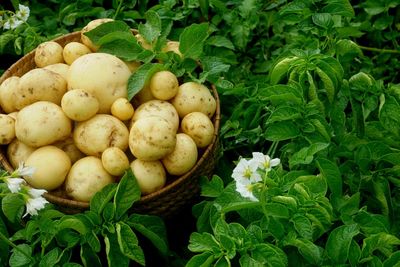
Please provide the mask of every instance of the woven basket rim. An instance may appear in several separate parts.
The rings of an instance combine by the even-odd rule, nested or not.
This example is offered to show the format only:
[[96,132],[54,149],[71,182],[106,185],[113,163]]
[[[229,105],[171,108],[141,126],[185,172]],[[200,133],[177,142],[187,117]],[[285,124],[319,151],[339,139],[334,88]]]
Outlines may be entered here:
[[[202,153],[200,159],[198,159],[196,163],[188,172],[183,175],[178,177],[174,176],[176,179],[166,185],[158,191],[142,196],[137,205],[148,203],[174,190],[174,188],[187,181],[197,169],[207,158],[215,148],[220,126],[220,100],[215,85],[211,84],[212,92],[216,102],[216,110],[212,119],[214,127],[214,134],[211,142]],[[54,194],[51,191],[44,194],[44,197],[50,202],[55,204],[83,210],[89,208],[90,202],[85,202],[64,198]],[[14,76],[13,74],[17,71],[19,66],[25,62],[28,58],[34,56],[34,55],[36,49],[30,52],[11,65],[3,74],[0,78],[0,84],[9,77]],[[14,169],[8,161],[5,153],[0,148],[0,162],[7,172],[12,172]],[[76,37],[82,33],[79,30],[53,39],[53,41],[61,43],[69,39],[78,38]],[[131,32],[138,33],[134,28]],[[0,107],[0,114],[4,113],[3,112]],[[7,146],[1,146],[5,148]]]

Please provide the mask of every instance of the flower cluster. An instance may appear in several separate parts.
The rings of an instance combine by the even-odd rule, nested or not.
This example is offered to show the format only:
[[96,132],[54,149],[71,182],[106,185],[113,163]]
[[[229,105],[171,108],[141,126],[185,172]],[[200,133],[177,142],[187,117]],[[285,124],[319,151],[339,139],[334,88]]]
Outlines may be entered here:
[[0,17],[0,28],[2,28],[5,30],[11,30],[16,28],[25,22],[26,22],[30,14],[30,10],[28,6],[26,6],[19,4],[19,8],[17,12],[15,13],[11,11],[5,11],[1,12],[5,15],[1,16]]
[[9,175],[4,175],[0,176],[0,181],[3,181],[7,186],[11,193],[17,193],[22,195],[25,201],[26,207],[26,212],[23,217],[27,216],[28,214],[33,215],[37,215],[39,210],[43,209],[48,202],[42,195],[47,191],[42,189],[35,189],[28,186],[25,181],[22,177],[26,176],[31,177],[34,172],[34,168],[25,166],[24,163],[20,163],[18,168]]
[[240,195],[253,201],[258,201],[258,199],[254,196],[253,191],[256,186],[262,181],[262,174],[267,174],[271,169],[271,168],[280,164],[280,159],[276,158],[272,159],[267,155],[265,155],[259,152],[252,152],[252,158],[248,160],[242,157],[239,162],[233,171],[232,176],[236,183],[236,191],[240,193]]

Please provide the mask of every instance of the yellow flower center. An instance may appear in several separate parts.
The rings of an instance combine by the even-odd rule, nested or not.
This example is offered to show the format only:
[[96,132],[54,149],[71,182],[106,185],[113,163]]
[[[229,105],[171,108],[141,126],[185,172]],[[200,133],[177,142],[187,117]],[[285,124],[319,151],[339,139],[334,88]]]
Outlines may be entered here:
[[249,167],[245,167],[247,168],[244,170],[243,176],[246,178],[250,179],[252,175],[252,172]]

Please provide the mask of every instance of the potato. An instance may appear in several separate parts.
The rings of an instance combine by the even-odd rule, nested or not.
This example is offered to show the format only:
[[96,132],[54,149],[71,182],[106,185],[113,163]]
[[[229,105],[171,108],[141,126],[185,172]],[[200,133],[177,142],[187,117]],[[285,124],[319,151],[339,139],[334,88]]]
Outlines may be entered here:
[[162,100],[167,100],[171,99],[177,94],[179,87],[179,85],[177,77],[172,72],[168,71],[159,71],[152,76],[150,80],[150,84],[149,84],[152,95],[157,99]]
[[114,178],[105,170],[100,159],[92,156],[82,158],[73,164],[67,177],[65,183],[65,188],[67,195],[78,201],[89,202],[94,195],[104,187],[109,184],[114,182]]
[[79,89],[71,90],[64,94],[61,101],[61,106],[65,114],[71,119],[77,121],[81,121],[88,120],[96,114],[99,109],[99,102],[94,96],[87,92],[83,90]]
[[182,119],[181,123],[181,127],[182,131],[191,137],[199,148],[203,148],[207,146],[212,142],[214,135],[214,126],[210,119],[203,113],[199,112],[192,112],[187,115]]
[[102,163],[107,172],[114,176],[121,176],[129,167],[129,162],[128,158],[124,152],[125,151],[123,151],[117,147],[110,147],[103,151],[101,158]]
[[176,143],[176,132],[168,121],[161,117],[155,116],[138,119],[133,125],[130,131],[129,138],[129,146],[132,153],[136,158],[143,160],[149,160],[149,161],[161,159],[173,151]]
[[91,94],[98,99],[100,105],[99,108],[99,113],[110,113],[111,106],[115,100],[122,97],[127,98],[127,84],[131,73],[129,69],[122,60],[110,54],[102,53],[92,53],[81,56],[71,64],[68,79],[68,90],[81,89]]
[[41,68],[51,64],[62,63],[64,62],[63,55],[63,47],[59,44],[57,42],[51,41],[46,42],[42,43],[36,48],[35,53],[34,60],[37,66]]
[[151,100],[139,106],[136,110],[132,118],[132,123],[140,119],[152,116],[158,116],[163,118],[167,120],[172,126],[175,133],[179,127],[179,118],[178,114],[176,110],[170,102],[159,100]]
[[64,140],[56,142],[53,145],[59,148],[65,152],[68,156],[70,159],[72,164],[76,162],[78,160],[86,156],[86,155],[79,150],[76,146],[72,137],[72,136]]
[[60,75],[67,81],[69,69],[69,65],[68,65],[64,63],[58,63],[50,65],[44,67],[43,69],[46,69],[54,72]]
[[77,42],[70,42],[64,46],[63,53],[63,57],[65,61],[68,65],[71,65],[75,60],[81,56],[92,52],[88,47],[81,43]]
[[15,101],[15,107],[19,110],[29,105],[38,101],[49,101],[59,105],[62,97],[67,90],[67,84],[65,79],[60,75],[52,71],[46,69],[40,68],[31,70],[22,76],[19,81],[19,85],[15,91],[14,99]]
[[147,42],[143,37],[142,35],[138,34],[135,35],[135,36],[138,42],[143,48],[148,50],[152,50],[152,45]]
[[12,142],[15,137],[15,120],[11,117],[7,115],[4,114],[0,114],[0,145],[8,144]]
[[154,100],[155,98],[152,94],[149,86],[147,85],[145,85],[134,97],[133,102],[135,105],[137,107],[144,103],[145,103],[151,100]]
[[1,110],[2,108],[4,112],[9,113],[13,112],[17,110],[14,104],[14,100],[13,96],[19,85],[19,82],[20,78],[16,76],[12,76],[3,81],[0,86],[0,104]]
[[180,43],[177,41],[168,41],[165,46],[164,46],[162,50],[163,52],[167,52],[171,51],[177,54],[182,57],[182,53],[180,52],[179,47]]
[[196,144],[191,137],[183,133],[176,134],[176,144],[175,148],[172,153],[169,154],[162,159],[162,162],[168,173],[172,175],[182,175],[189,171],[197,162],[198,154],[197,148]]
[[27,145],[34,147],[38,147],[48,145],[57,141],[66,139],[71,134],[72,124],[69,118],[67,117],[59,106],[51,102],[45,101],[39,101],[24,108],[18,113],[15,127],[16,137]]
[[135,61],[124,61],[124,62],[127,66],[131,72],[132,73],[136,71],[141,65],[141,62]]
[[77,124],[73,132],[73,138],[76,145],[81,151],[87,155],[100,157],[104,150],[110,147],[117,147],[124,151],[128,146],[129,131],[123,122],[110,115],[102,114],[98,114],[88,120]]
[[12,167],[15,169],[18,167],[21,162],[26,162],[26,161],[30,154],[34,152],[35,148],[29,146],[23,143],[17,139],[14,139],[7,147],[7,157]]
[[215,112],[216,108],[216,102],[207,87],[201,84],[193,82],[188,82],[179,86],[178,94],[170,101],[174,106],[179,114],[180,118],[182,118],[189,113],[196,111],[202,112],[211,118]]
[[135,176],[139,186],[143,195],[149,194],[157,191],[163,187],[166,182],[166,173],[160,161],[144,161],[139,159],[135,159],[130,165],[132,171]]
[[92,41],[85,35],[83,34],[91,30],[104,23],[113,21],[113,19],[107,18],[103,18],[101,19],[96,19],[89,22],[81,31],[81,40],[84,45],[88,47],[91,51],[96,52],[98,49],[100,47],[92,43]]
[[33,167],[34,169],[33,175],[31,177],[25,176],[24,178],[32,187],[39,188],[49,190],[53,190],[57,188],[62,185],[71,167],[70,159],[66,153],[60,149],[54,146],[46,146],[39,148],[29,155],[25,163],[26,167]]
[[115,101],[114,102],[111,107],[111,114],[119,119],[123,121],[131,119],[134,113],[134,109],[131,103],[125,98],[120,98]]
[[9,116],[15,120],[17,119],[18,112],[16,110],[15,112],[9,113],[8,116]]

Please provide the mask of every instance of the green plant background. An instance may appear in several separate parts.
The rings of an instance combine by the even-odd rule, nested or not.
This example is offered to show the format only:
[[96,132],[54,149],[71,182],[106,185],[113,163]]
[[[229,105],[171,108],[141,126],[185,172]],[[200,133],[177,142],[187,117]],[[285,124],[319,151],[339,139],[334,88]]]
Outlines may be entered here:
[[[41,42],[81,28],[92,19],[109,17],[124,21],[134,29],[145,23],[149,11],[157,13],[161,21],[173,25],[167,39],[177,40],[185,28],[193,24],[207,23],[209,30],[200,58],[206,71],[194,78],[216,84],[221,99],[222,121],[220,136],[222,147],[221,156],[212,180],[202,179],[202,194],[176,218],[165,221],[168,252],[155,248],[151,233],[137,233],[148,265],[189,266],[399,266],[400,162],[400,89],[397,71],[400,65],[399,32],[400,1],[378,0],[356,1],[332,0],[265,1],[261,0],[113,1],[91,0],[71,1],[51,0],[41,1],[20,1],[30,7],[31,15],[28,22],[15,30],[0,32],[0,68],[4,70],[22,55],[33,49]],[[240,197],[235,191],[231,174],[239,157],[250,157],[255,150],[281,158],[281,166],[271,174],[271,180],[259,203],[255,204]],[[69,244],[80,247],[69,250],[68,261],[84,264],[80,259],[91,256],[94,250],[87,247],[90,241],[81,241]],[[103,215],[113,225],[126,230],[134,225],[131,219],[121,223],[111,214]],[[61,262],[61,251],[52,242],[42,255],[37,256],[39,262],[54,250]],[[32,240],[28,238],[13,239],[29,252]],[[10,237],[20,228],[1,224]],[[12,10],[18,1],[0,3],[4,9]],[[57,215],[48,220],[68,220]],[[23,261],[18,262],[14,266],[24,266]],[[15,251],[10,258],[19,258]],[[101,251],[107,244],[100,242]],[[154,225],[164,224],[154,219]],[[37,239],[43,244],[44,236]],[[32,224],[41,218],[27,222]]]

